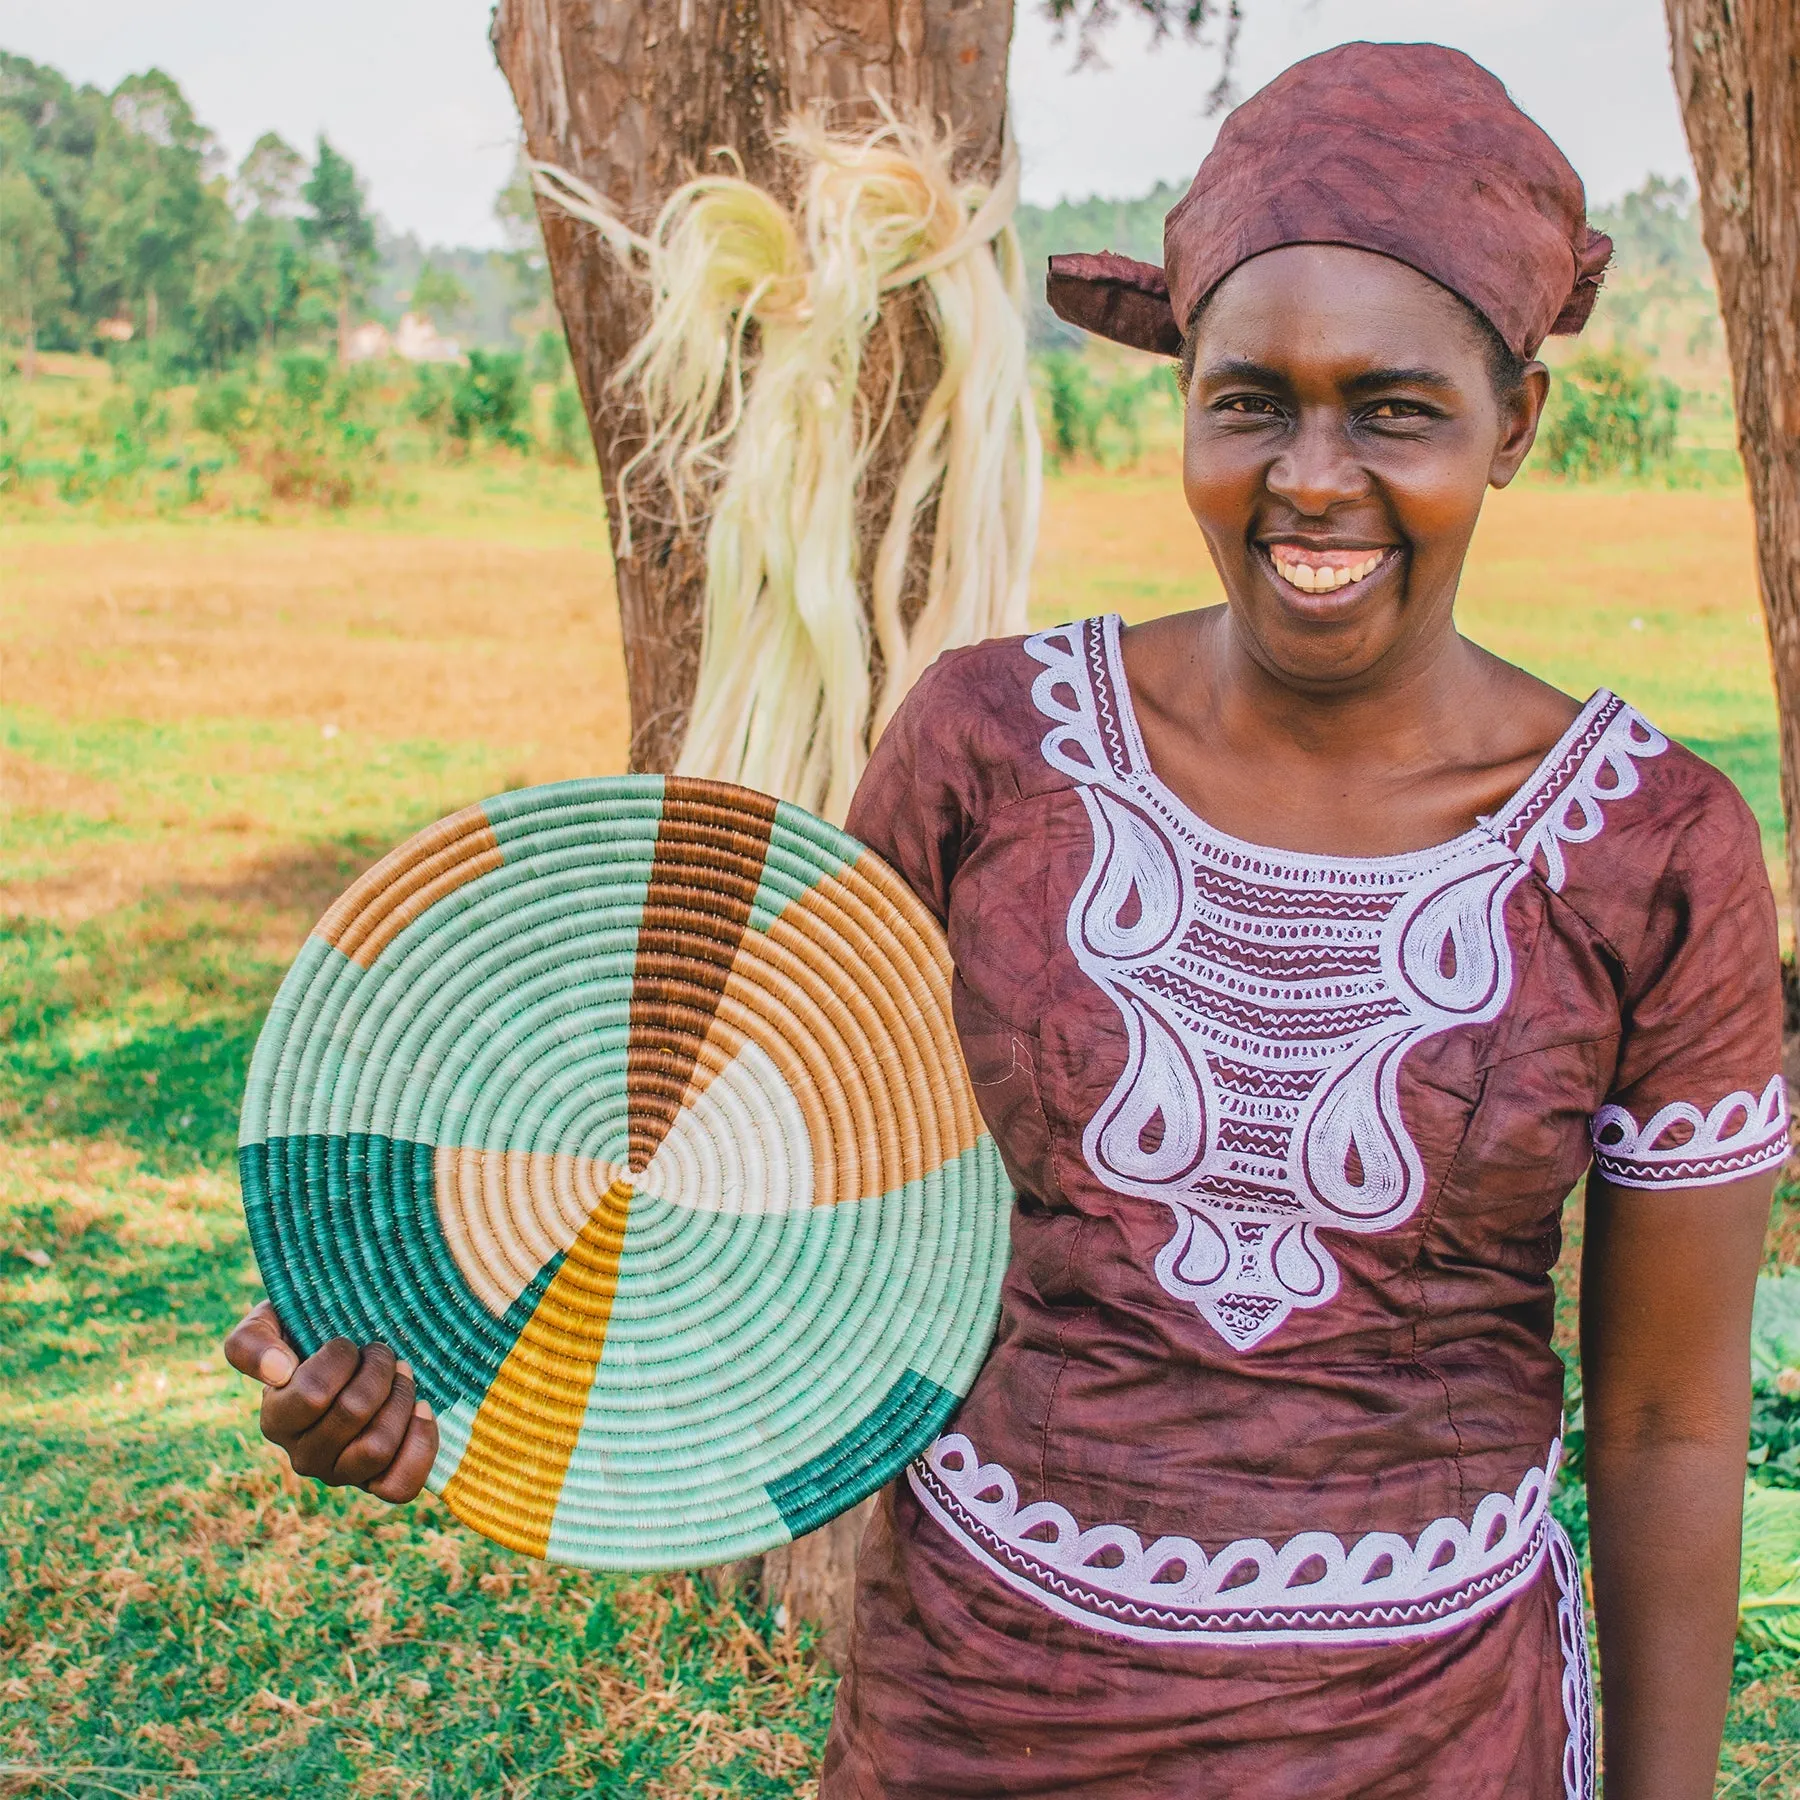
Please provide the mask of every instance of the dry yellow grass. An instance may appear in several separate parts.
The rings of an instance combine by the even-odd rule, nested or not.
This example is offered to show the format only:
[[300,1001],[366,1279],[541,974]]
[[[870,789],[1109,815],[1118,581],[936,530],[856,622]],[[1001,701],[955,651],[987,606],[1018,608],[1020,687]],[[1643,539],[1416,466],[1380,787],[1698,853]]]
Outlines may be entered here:
[[6,700],[71,721],[110,718],[188,722],[200,717],[278,720],[387,738],[476,741],[517,752],[533,780],[621,767],[628,733],[610,568],[597,549],[573,543],[524,544],[324,527],[142,525],[95,533],[18,531],[5,555],[0,621],[6,640]]

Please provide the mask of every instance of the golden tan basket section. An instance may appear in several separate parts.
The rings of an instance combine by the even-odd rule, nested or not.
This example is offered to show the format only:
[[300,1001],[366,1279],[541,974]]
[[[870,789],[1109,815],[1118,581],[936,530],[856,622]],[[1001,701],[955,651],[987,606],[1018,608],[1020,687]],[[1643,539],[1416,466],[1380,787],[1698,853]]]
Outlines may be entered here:
[[[786,1080],[805,1120],[812,1151],[814,1205],[827,1206],[892,1192],[973,1148],[983,1129],[962,1064],[950,1013],[950,968],[944,948],[914,925],[917,902],[875,858],[864,858],[842,877],[829,879],[788,903],[766,932],[745,932],[682,1105],[691,1105],[748,1041],[768,1055]],[[885,931],[869,930],[864,909],[871,909]]]
[[322,917],[313,932],[364,968],[370,967],[396,935],[447,894],[502,865],[505,856],[481,805],[474,805],[449,816],[394,849],[356,880]]

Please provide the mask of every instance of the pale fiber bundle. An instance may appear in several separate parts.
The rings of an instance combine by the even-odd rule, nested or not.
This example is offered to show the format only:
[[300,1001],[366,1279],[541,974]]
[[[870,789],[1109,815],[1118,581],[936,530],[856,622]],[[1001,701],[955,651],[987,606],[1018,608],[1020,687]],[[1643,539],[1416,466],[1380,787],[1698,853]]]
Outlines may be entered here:
[[[793,209],[737,174],[693,179],[672,194],[647,237],[629,230],[588,185],[550,164],[533,165],[538,192],[599,229],[615,253],[643,272],[652,289],[652,321],[616,379],[636,386],[651,423],[651,439],[620,475],[616,497],[624,549],[630,550],[629,478],[647,461],[663,474],[682,513],[709,510],[705,618],[697,691],[679,772],[738,781],[842,820],[871,745],[916,677],[944,648],[1023,629],[1040,494],[1040,449],[1027,376],[1022,260],[1012,220],[1019,183],[1015,160],[993,188],[952,180],[948,140],[894,118],[852,138],[797,120],[783,136],[801,171]],[[899,334],[881,312],[884,294],[922,282],[942,367],[903,459],[890,514],[870,567],[863,569],[857,525],[871,453],[893,423],[903,369]],[[909,629],[901,614],[902,589],[917,529],[936,506],[926,597]],[[858,395],[865,348],[878,327],[890,333],[892,378],[878,410]],[[879,694],[872,693],[870,629],[884,669]]]

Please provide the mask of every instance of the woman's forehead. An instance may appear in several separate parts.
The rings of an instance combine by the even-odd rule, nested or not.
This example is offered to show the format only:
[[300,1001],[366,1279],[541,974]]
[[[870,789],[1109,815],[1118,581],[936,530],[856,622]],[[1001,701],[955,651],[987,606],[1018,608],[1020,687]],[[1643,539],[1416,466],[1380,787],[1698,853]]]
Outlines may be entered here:
[[1485,358],[1478,329],[1463,302],[1430,279],[1392,257],[1338,245],[1297,245],[1270,251],[1240,265],[1219,283],[1199,316],[1197,368],[1202,373],[1223,362],[1251,360],[1278,367],[1321,363],[1438,369],[1455,380]]

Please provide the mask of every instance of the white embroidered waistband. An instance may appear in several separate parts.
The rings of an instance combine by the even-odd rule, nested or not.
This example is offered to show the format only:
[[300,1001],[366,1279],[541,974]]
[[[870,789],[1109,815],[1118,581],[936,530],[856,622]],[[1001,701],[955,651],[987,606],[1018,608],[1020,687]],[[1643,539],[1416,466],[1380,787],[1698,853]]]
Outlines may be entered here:
[[1306,1530],[1277,1546],[1263,1539],[1239,1539],[1210,1557],[1191,1539],[1166,1535],[1146,1545],[1135,1531],[1112,1524],[1083,1529],[1066,1509],[1048,1500],[1021,1506],[1014,1477],[1000,1464],[982,1463],[970,1439],[955,1433],[941,1438],[907,1473],[923,1506],[962,1546],[1015,1589],[1061,1615],[1096,1631],[1148,1642],[1381,1644],[1445,1632],[1500,1605],[1535,1576],[1546,1558],[1548,1501],[1561,1448],[1559,1439],[1542,1466],[1529,1469],[1513,1494],[1492,1493],[1479,1502],[1470,1521],[1440,1517],[1411,1539],[1393,1532],[1371,1531],[1348,1545],[1333,1533]]

